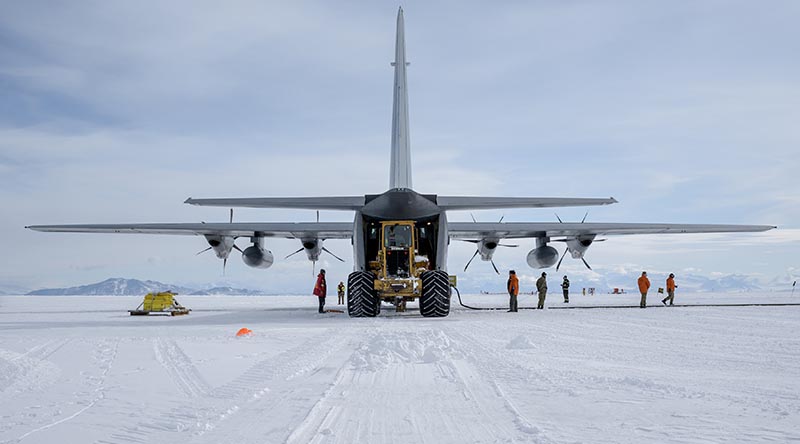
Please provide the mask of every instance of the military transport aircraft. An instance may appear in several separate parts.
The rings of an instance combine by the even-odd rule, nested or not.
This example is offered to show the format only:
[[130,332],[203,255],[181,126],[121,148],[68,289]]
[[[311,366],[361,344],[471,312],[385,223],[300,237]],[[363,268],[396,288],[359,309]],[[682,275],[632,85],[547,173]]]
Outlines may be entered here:
[[[558,251],[549,243],[564,242],[566,247],[561,261],[568,252],[574,259],[583,259],[588,248],[600,237],[617,235],[676,233],[756,232],[770,230],[774,226],[629,223],[509,223],[447,222],[447,211],[468,210],[606,205],[618,202],[612,198],[493,197],[451,196],[417,193],[412,187],[407,90],[407,66],[405,48],[403,9],[399,9],[397,19],[394,71],[391,155],[389,189],[383,193],[355,196],[186,199],[185,203],[204,206],[330,210],[353,211],[355,215],[353,223],[232,223],[199,223],[115,224],[75,225],[39,225],[26,227],[33,230],[51,232],[123,233],[202,235],[218,258],[226,261],[233,248],[240,252],[246,266],[268,269],[275,259],[264,243],[269,238],[299,239],[309,260],[316,262],[325,250],[323,241],[329,239],[350,239],[353,245],[354,271],[349,275],[347,291],[349,315],[357,317],[371,317],[379,314],[382,300],[404,308],[406,302],[418,299],[422,315],[435,317],[448,316],[450,304],[450,286],[447,264],[448,246],[451,238],[475,243],[476,251],[470,262],[479,254],[482,261],[492,261],[493,254],[504,239],[534,238],[537,246],[527,254],[527,264],[533,268],[547,268],[560,263]],[[249,238],[251,245],[243,250],[235,244],[236,238]]]

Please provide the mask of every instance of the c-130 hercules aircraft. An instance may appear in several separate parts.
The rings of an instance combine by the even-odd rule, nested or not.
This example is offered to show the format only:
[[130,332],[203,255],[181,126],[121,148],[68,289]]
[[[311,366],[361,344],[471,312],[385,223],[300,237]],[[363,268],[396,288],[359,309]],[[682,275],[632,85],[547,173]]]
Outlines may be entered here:
[[[760,225],[650,224],[628,223],[520,223],[447,223],[447,212],[451,210],[471,210],[605,205],[618,202],[613,198],[468,197],[421,194],[413,190],[410,153],[406,63],[403,11],[401,7],[398,12],[395,49],[391,157],[389,190],[381,194],[359,196],[187,199],[184,203],[206,206],[354,211],[354,223],[188,223],[69,225],[42,225],[26,227],[32,230],[54,232],[172,234],[177,235],[203,235],[218,258],[226,261],[233,249],[240,251],[246,266],[268,269],[275,261],[272,252],[265,247],[265,239],[271,237],[299,239],[309,260],[317,261],[324,250],[323,241],[327,239],[351,239],[354,253],[354,270],[348,277],[347,298],[348,312],[351,317],[375,317],[378,313],[384,300],[404,308],[406,302],[418,299],[421,315],[428,317],[443,317],[449,314],[451,289],[447,269],[448,246],[451,239],[473,242],[477,248],[470,262],[479,254],[482,261],[490,261],[502,239],[534,238],[537,246],[527,254],[527,264],[533,268],[548,268],[560,263],[568,251],[574,259],[581,259],[598,236],[637,234],[742,232],[766,231],[776,227]],[[565,242],[566,248],[560,261],[558,251],[548,244],[556,241]],[[236,238],[249,238],[252,245],[242,251],[235,243]]]

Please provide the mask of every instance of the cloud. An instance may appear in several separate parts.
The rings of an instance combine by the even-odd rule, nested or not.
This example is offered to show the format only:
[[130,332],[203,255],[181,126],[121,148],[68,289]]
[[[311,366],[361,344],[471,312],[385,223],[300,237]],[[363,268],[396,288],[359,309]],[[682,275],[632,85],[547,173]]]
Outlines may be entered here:
[[[78,5],[21,2],[4,6],[0,25],[0,203],[5,210],[0,227],[7,236],[3,279],[79,284],[105,274],[189,282],[221,275],[221,265],[213,258],[193,256],[205,243],[199,238],[32,234],[21,227],[35,223],[144,222],[226,220],[225,209],[183,206],[185,197],[375,194],[386,189],[388,172],[394,8],[368,1],[333,5],[322,2],[242,2],[223,6],[206,2],[87,3]],[[629,261],[631,269],[680,267],[727,272],[762,272],[795,266],[800,199],[795,192],[800,92],[795,2],[729,5],[723,10],[707,4],[646,4],[622,1],[598,5],[584,2],[458,7],[447,4],[419,4],[406,7],[412,152],[415,187],[421,192],[447,194],[617,197],[618,205],[592,209],[588,220],[606,222],[755,223],[780,225],[781,229],[758,235],[617,237],[591,248],[587,260],[597,267]],[[265,272],[231,262],[226,279],[258,286],[304,290],[311,265],[299,260],[281,262]],[[313,211],[236,209],[236,220],[314,220]],[[478,220],[555,220],[552,210],[476,211]],[[497,264],[536,276],[523,262],[531,241],[497,254]],[[476,261],[465,279],[497,284],[490,265]],[[475,250],[453,246],[449,269],[459,271]],[[581,220],[585,208],[557,209],[564,220]],[[275,256],[296,250],[296,242],[274,241]],[[322,212],[323,220],[352,221],[351,213]],[[582,262],[567,258],[563,266],[571,273],[585,273]],[[109,268],[77,272],[86,257]],[[351,264],[331,264],[332,270],[344,276]],[[347,257],[347,242],[329,243]],[[453,213],[452,220],[470,220],[467,213]]]

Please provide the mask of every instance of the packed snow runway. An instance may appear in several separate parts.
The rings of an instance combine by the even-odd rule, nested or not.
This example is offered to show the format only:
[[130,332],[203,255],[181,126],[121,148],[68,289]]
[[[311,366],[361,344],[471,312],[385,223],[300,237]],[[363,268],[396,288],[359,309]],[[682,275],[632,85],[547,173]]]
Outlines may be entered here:
[[[0,297],[0,442],[45,443],[493,443],[637,443],[800,442],[800,307],[662,307],[654,294],[649,309],[470,311],[455,305],[449,318],[425,320],[414,311],[397,315],[387,306],[379,319],[352,319],[337,313],[318,314],[314,297],[179,297],[179,301],[195,311],[184,317],[130,317],[125,310],[137,307],[141,297]],[[754,302],[800,302],[785,293],[679,295],[675,303]],[[570,305],[638,304],[638,295],[573,296]],[[503,295],[464,295],[466,304],[501,307],[508,302]],[[520,306],[535,305],[534,296],[520,295]],[[254,330],[251,337],[234,337],[241,326]],[[550,295],[548,306],[562,306],[560,295]]]

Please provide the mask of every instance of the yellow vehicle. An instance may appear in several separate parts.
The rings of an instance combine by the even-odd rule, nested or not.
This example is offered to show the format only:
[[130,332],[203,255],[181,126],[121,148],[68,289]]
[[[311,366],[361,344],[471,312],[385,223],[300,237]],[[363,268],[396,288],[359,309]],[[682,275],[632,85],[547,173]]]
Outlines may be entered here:
[[134,316],[138,315],[161,314],[165,314],[175,316],[188,314],[191,310],[179,304],[175,297],[176,293],[168,292],[149,293],[145,296],[143,302],[134,310],[129,310],[130,315]]
[[378,251],[376,259],[369,263],[371,271],[375,274],[374,287],[378,298],[395,304],[399,311],[404,311],[406,302],[411,301],[420,296],[422,287],[420,275],[428,269],[429,260],[426,255],[421,255],[417,247],[418,241],[418,234],[413,221],[385,221],[380,223],[380,243],[381,247]]

